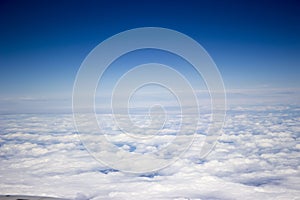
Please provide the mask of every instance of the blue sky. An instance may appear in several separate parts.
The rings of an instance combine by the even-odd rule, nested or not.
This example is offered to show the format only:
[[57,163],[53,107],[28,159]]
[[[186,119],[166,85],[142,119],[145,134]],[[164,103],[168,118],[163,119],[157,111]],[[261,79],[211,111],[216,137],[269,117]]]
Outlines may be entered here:
[[190,1],[89,1],[0,1],[0,98],[5,100],[20,98],[70,99],[74,80],[81,63],[87,54],[98,44],[109,37],[122,31],[134,28],[152,26],[170,28],[184,33],[198,41],[208,52],[214,60],[222,74],[225,86],[229,90],[235,89],[240,90],[267,88],[282,88],[289,91],[299,87],[300,61],[300,25],[299,4],[295,1]]

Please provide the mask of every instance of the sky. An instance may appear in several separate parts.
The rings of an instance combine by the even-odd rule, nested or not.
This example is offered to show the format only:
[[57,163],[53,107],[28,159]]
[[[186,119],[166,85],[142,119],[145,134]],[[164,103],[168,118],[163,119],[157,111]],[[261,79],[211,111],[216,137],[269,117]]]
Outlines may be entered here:
[[[266,1],[229,1],[206,0],[192,1],[144,0],[122,1],[110,0],[104,1],[38,0],[34,1],[0,0],[0,187],[0,195],[16,194],[60,197],[77,200],[124,199],[237,199],[297,199],[300,195],[300,145],[299,141],[300,131],[300,25],[299,2],[290,0]],[[228,105],[226,115],[222,107],[215,110],[200,109],[178,113],[168,112],[162,117],[158,107],[127,115],[103,113],[71,113],[73,85],[78,71],[85,58],[99,43],[120,32],[140,27],[162,27],[178,31],[192,38],[204,47],[216,64],[224,81]],[[205,83],[185,60],[171,53],[159,50],[147,49],[130,52],[114,61],[100,80],[96,93],[96,109],[102,110],[101,100],[109,104],[111,99],[106,94],[112,91],[119,78],[135,65],[150,62],[159,62],[173,67],[190,82],[197,95],[200,107],[209,94],[205,93]],[[151,87],[137,88],[128,107],[151,105],[157,101],[167,112],[169,106],[184,107],[182,102],[173,103],[174,97],[186,96],[179,92],[175,94],[163,88]],[[162,81],[163,74],[148,70],[146,74],[135,78],[132,82],[145,79],[151,75]]]
[[[69,104],[71,98],[73,85],[77,72],[83,60],[94,47],[106,39],[122,31],[140,27],[162,27],[176,30],[189,36],[201,44],[214,60],[222,76],[227,91],[245,91],[250,92],[254,90],[273,91],[286,95],[299,91],[300,57],[300,19],[299,8],[300,4],[296,1],[197,1],[102,1],[60,1],[56,0],[50,1],[5,1],[0,2],[0,94],[2,110],[12,109],[19,106],[24,107],[36,105],[42,105],[47,100],[47,108],[59,107],[59,102],[66,101],[65,104]],[[28,102],[36,99],[40,101],[33,104]]]

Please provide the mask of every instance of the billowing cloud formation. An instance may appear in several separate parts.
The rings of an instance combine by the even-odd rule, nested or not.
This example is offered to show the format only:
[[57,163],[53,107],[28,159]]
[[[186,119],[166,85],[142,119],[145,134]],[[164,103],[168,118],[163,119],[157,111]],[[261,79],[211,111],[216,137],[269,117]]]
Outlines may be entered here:
[[[71,115],[38,114],[10,115],[1,115],[0,156],[0,193],[7,194],[47,195],[81,200],[90,199],[239,199],[297,199],[300,195],[300,144],[299,140],[300,132],[300,119],[299,108],[288,106],[278,107],[239,107],[233,108],[228,112],[223,134],[219,139],[217,146],[204,160],[199,158],[203,135],[208,125],[209,115],[202,115],[203,123],[198,124],[198,138],[185,155],[176,162],[168,167],[154,173],[136,174],[124,173],[105,166],[94,159],[83,146],[75,132]],[[156,137],[146,144],[138,140],[130,140],[125,135],[119,134],[118,129],[102,119],[111,142],[124,151],[135,153],[152,153],[171,142],[178,127],[177,119],[173,118]],[[137,123],[144,124],[143,119],[135,116],[133,120]],[[99,119],[109,118],[109,115],[99,116]]]

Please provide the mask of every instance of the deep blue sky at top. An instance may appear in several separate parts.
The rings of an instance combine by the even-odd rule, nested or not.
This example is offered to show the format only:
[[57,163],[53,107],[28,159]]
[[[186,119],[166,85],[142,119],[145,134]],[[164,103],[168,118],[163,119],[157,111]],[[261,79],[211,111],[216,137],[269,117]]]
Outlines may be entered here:
[[300,4],[295,1],[179,1],[142,1],[64,1],[52,0],[30,1],[1,0],[0,5],[0,88],[1,98],[11,97],[40,96],[52,97],[61,96],[70,96],[76,73],[86,55],[99,43],[111,36],[122,31],[138,27],[153,26],[169,28],[182,32],[195,39],[205,48],[215,61],[222,75],[227,88],[257,88],[262,87],[279,88],[297,88],[300,84]]

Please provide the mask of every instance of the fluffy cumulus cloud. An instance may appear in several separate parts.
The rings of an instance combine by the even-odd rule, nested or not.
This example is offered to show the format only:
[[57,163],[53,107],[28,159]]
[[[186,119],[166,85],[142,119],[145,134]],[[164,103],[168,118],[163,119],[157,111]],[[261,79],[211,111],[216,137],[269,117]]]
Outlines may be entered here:
[[[97,140],[97,133],[89,134],[87,121],[87,134],[78,136],[75,131],[71,114],[36,114],[0,115],[0,194],[42,195],[81,200],[95,199],[222,199],[226,200],[241,199],[297,199],[300,195],[300,144],[299,140],[300,132],[300,117],[299,108],[290,106],[271,107],[236,107],[229,110],[226,117],[223,133],[213,151],[203,159],[199,156],[209,121],[210,116],[205,114],[201,116],[202,123],[198,123],[197,138],[185,154],[172,164],[160,170],[144,173],[128,173],[118,170],[118,160],[114,160],[117,167],[114,169],[100,162],[91,155],[91,153],[97,158],[105,157],[109,160],[124,158],[128,155],[136,155],[134,162],[140,162],[143,166],[143,160],[137,159],[144,155],[156,155],[163,151],[162,158],[167,158],[176,155],[176,151],[186,142],[190,135],[175,136],[180,126],[180,117],[175,115],[166,119],[161,131],[155,133],[151,131],[143,133],[139,130],[149,123],[147,117],[137,115],[132,118],[138,127],[132,131],[135,135],[128,133],[122,133],[119,126],[114,123],[110,115],[98,115],[100,127],[105,134],[105,138],[114,148]],[[80,138],[91,148],[93,152],[87,151]],[[175,143],[177,144],[172,146],[166,151],[162,150]],[[125,163],[120,160],[120,165]]]

